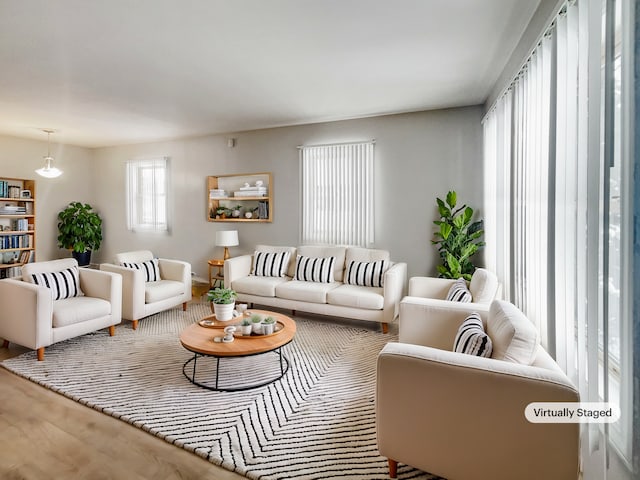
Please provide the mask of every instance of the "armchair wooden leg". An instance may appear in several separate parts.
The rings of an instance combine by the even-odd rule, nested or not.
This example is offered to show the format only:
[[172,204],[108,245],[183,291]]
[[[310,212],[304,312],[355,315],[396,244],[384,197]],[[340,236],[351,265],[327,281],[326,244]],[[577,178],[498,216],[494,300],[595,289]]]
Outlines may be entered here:
[[8,348],[9,346],[9,341],[7,340],[3,340],[3,344],[2,347],[4,348]]
[[44,359],[44,354],[45,348],[43,347],[41,347],[37,349],[37,360],[39,361],[43,361]]
[[137,329],[138,325],[138,320],[132,320],[132,329],[135,330]]
[[388,327],[389,327],[388,323],[382,322],[381,324],[382,328],[382,332],[385,334],[387,334],[389,330]]
[[182,307],[183,311],[187,311],[187,302],[183,302]]
[[111,326],[109,326],[109,334],[110,336],[114,336],[115,334],[115,326],[113,325]]
[[388,459],[389,471],[389,476],[392,478],[397,478],[397,465],[398,465],[397,461],[390,459]]

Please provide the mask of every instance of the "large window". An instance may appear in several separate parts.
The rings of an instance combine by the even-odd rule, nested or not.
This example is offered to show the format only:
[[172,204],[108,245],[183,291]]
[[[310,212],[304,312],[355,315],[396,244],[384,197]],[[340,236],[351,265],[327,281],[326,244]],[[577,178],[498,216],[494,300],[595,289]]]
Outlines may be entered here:
[[168,169],[169,161],[167,157],[162,158],[134,160],[127,162],[127,225],[129,230],[136,231],[165,232],[169,230],[168,215],[168,182],[169,178]]
[[374,221],[373,168],[374,142],[331,145],[307,146],[300,147],[302,202],[302,225],[301,240],[303,244],[321,243],[326,244],[369,246],[374,240]]

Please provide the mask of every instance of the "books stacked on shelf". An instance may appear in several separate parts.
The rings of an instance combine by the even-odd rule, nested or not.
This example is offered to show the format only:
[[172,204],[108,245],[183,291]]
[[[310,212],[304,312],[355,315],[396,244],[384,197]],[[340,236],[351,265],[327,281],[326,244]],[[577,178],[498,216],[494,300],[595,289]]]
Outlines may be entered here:
[[269,211],[268,202],[264,201],[260,201],[258,204],[258,218],[261,219],[268,219],[269,217]]
[[6,204],[0,206],[0,214],[9,215],[19,215],[26,214],[26,207],[23,205],[14,205]]
[[224,189],[210,189],[209,194],[210,199],[217,198],[222,198],[226,197],[226,193]]
[[13,219],[11,222],[11,230],[16,231],[27,231],[28,229],[28,220],[26,219]]
[[250,197],[267,196],[267,187],[261,186],[246,186],[244,187],[240,187],[239,191],[234,191],[234,197]]
[[21,277],[22,275],[22,268],[19,266],[15,266],[13,267],[12,267],[0,269],[0,279],[8,278]]
[[21,235],[6,235],[0,236],[0,249],[6,250],[9,249],[32,248],[33,244],[33,239],[32,235],[28,234],[23,234]]

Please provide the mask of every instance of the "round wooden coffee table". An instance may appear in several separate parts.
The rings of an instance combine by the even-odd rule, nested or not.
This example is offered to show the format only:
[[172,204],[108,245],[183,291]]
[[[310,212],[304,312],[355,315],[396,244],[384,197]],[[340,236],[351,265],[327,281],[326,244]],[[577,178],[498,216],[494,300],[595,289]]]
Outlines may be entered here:
[[[201,387],[217,391],[240,391],[260,387],[275,382],[284,376],[289,368],[289,361],[282,352],[282,347],[291,342],[295,335],[296,329],[296,324],[291,318],[276,312],[252,309],[250,313],[273,317],[282,326],[278,332],[270,335],[260,335],[247,337],[237,336],[232,343],[216,342],[213,338],[224,336],[223,327],[239,323],[232,320],[228,322],[215,322],[216,326],[212,328],[207,328],[195,323],[184,329],[180,334],[180,341],[183,347],[195,354],[183,366],[183,373],[190,382]],[[231,357],[245,357],[262,354],[274,352],[278,355],[279,363],[279,375],[261,382],[248,385],[219,387],[220,359]],[[196,380],[196,366],[198,357],[214,357],[216,361],[215,370],[215,381],[213,385]],[[221,324],[218,328],[217,324]]]

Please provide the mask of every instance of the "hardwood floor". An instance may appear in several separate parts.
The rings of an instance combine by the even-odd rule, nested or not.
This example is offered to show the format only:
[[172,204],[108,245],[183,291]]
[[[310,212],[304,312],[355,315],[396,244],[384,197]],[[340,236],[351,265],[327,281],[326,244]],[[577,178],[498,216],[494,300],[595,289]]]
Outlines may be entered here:
[[[84,479],[206,479],[235,480],[245,478],[218,467],[196,455],[119,420],[85,406],[11,373],[0,366],[0,478],[5,480]],[[0,347],[0,361],[18,355],[27,350],[10,343],[9,349]]]

